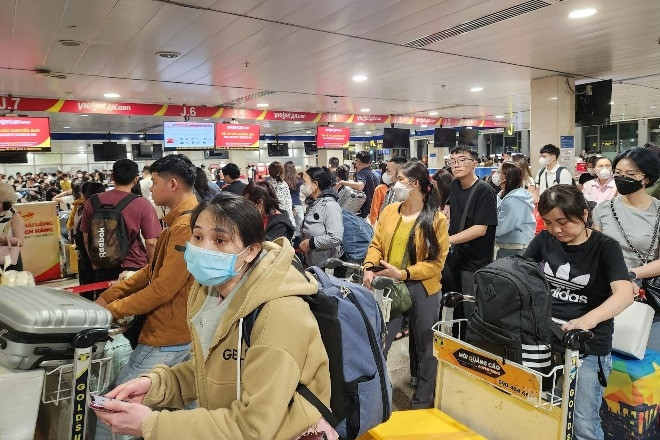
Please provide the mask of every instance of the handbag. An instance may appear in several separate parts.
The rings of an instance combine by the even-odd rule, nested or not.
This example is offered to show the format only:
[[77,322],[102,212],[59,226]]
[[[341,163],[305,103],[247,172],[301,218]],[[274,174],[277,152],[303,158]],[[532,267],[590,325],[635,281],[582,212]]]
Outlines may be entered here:
[[654,311],[652,307],[647,304],[635,301],[630,306],[614,317],[614,328],[612,344],[612,350],[619,353],[639,359],[643,359],[645,354],[647,344],[654,316]]
[[390,319],[397,316],[401,315],[409,310],[412,306],[412,299],[408,288],[405,282],[400,282],[387,288],[385,292],[385,297],[392,299],[390,314]]
[[[636,300],[650,305],[654,309],[656,313],[660,313],[660,276],[642,279],[641,288],[644,289],[644,294],[639,295]],[[655,243],[658,238],[658,229],[660,225],[660,209],[659,207],[654,228],[653,236],[648,250],[645,256],[634,247],[625,233],[614,208],[614,202],[611,198],[610,206],[613,216],[618,227],[627,244],[644,264],[647,264],[652,258],[651,254],[654,248]]]

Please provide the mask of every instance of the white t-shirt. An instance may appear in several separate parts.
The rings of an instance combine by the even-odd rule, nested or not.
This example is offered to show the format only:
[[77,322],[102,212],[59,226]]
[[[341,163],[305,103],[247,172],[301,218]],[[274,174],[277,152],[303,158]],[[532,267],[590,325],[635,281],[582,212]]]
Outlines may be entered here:
[[559,176],[559,181],[557,181],[557,168],[561,166],[559,163],[556,163],[554,167],[549,170],[545,167],[537,176],[536,184],[539,189],[539,195],[543,193],[546,189],[559,184],[572,184],[573,180],[572,176],[568,169],[564,167],[562,169]]

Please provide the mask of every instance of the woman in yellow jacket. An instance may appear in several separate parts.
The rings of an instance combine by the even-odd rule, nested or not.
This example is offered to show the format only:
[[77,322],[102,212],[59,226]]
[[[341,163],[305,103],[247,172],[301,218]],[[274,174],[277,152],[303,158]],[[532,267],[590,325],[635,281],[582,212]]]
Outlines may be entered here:
[[[431,328],[439,316],[439,297],[441,274],[449,248],[447,220],[440,210],[440,197],[438,191],[431,183],[427,168],[421,162],[410,162],[399,169],[396,183],[393,188],[398,199],[403,202],[388,205],[381,214],[364,263],[365,267],[380,265],[386,269],[377,272],[365,271],[364,284],[371,289],[371,282],[375,276],[385,276],[404,281],[411,293],[412,307],[408,314],[419,362],[418,385],[412,400],[412,408],[430,408],[433,404],[437,363],[433,355]],[[396,333],[401,328],[403,316],[392,318],[387,326],[386,353],[390,347]]]

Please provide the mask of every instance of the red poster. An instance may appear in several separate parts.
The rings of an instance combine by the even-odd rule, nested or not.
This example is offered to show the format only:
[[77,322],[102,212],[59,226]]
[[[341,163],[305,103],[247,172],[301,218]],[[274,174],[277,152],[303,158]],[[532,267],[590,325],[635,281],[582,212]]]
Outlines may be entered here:
[[259,148],[259,143],[260,129],[259,125],[253,124],[236,124],[218,123],[216,126],[216,148]]
[[348,148],[350,137],[350,128],[346,127],[333,127],[319,126],[317,129],[317,148]]
[[4,150],[21,151],[50,151],[51,144],[49,124],[49,119],[44,117],[40,118],[14,117],[0,117],[0,151]]

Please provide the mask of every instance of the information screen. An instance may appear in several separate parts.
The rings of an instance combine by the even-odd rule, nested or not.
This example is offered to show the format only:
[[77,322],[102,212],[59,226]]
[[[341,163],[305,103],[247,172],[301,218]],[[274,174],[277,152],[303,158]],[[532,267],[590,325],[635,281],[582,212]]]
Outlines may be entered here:
[[0,117],[0,151],[50,151],[51,147],[51,141],[49,123],[49,118],[45,117],[32,118],[24,117]]
[[236,124],[218,123],[216,126],[216,147],[224,149],[229,148],[251,148],[258,149],[259,145],[260,126],[256,124]]
[[211,122],[164,122],[164,144],[166,150],[176,150],[213,149],[215,146],[215,124]]
[[316,142],[317,148],[333,148],[337,149],[342,148],[348,148],[350,139],[350,128],[346,127],[333,127],[319,126],[317,129],[317,135]]

